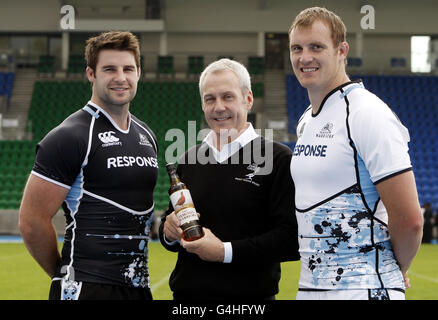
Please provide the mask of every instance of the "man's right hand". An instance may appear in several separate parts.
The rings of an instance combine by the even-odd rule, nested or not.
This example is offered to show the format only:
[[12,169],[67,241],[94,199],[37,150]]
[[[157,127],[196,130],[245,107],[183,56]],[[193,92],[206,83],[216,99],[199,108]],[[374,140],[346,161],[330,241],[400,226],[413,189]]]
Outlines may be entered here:
[[166,240],[170,242],[177,241],[175,240],[179,240],[182,238],[183,232],[181,228],[180,227],[180,223],[174,211],[171,214],[167,215],[164,225],[163,231],[165,235]]

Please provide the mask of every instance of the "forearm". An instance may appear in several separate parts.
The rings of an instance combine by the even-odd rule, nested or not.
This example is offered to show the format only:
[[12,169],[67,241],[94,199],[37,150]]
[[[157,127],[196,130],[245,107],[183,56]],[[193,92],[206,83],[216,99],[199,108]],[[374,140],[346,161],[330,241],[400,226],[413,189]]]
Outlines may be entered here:
[[390,178],[376,185],[379,194],[388,213],[388,227],[395,256],[404,275],[405,275],[420,246],[422,238],[423,218],[418,201],[417,192],[414,177],[412,171],[408,171]]
[[53,277],[55,272],[56,266],[60,263],[61,259],[58,246],[56,231],[51,223],[40,224],[36,223],[31,224],[28,222],[20,221],[20,232],[23,238],[25,245],[32,256],[49,276]]
[[49,276],[53,277],[57,265],[61,259],[58,249],[57,236],[52,221],[57,212],[70,190],[31,174],[29,178],[24,191],[19,214],[19,228],[25,244],[31,254]]
[[389,231],[394,252],[395,257],[398,262],[402,272],[405,275],[418,251],[421,244],[422,236],[422,228],[413,226],[406,228],[398,227],[397,224],[393,225],[389,224]]

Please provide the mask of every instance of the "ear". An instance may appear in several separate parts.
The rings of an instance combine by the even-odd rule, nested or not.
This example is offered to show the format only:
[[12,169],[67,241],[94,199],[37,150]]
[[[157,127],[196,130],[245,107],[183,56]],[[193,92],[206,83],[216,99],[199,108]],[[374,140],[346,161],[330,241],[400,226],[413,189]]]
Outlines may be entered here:
[[247,109],[248,111],[252,108],[254,100],[252,91],[248,91],[246,98],[247,105]]
[[86,68],[86,72],[88,80],[92,83],[93,83],[95,76],[94,71],[91,67],[87,66]]
[[205,113],[205,105],[203,97],[203,92],[200,92],[201,106],[203,112]]
[[349,51],[349,46],[347,42],[341,42],[339,45],[339,51],[340,57],[344,60],[346,59]]

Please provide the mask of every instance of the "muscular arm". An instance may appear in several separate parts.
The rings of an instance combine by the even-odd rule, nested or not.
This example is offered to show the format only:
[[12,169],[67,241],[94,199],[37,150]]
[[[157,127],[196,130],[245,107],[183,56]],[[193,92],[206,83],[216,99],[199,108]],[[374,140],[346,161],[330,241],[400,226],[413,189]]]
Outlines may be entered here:
[[67,195],[68,189],[62,187],[31,174],[26,185],[24,192],[19,214],[19,229],[25,244],[30,253],[50,277],[54,276],[55,269],[61,258],[59,253],[56,233],[52,223],[52,219],[56,214]]
[[421,243],[422,235],[423,218],[419,204],[413,171],[409,171],[390,178],[375,185],[388,213],[388,226],[394,253],[403,274],[405,277],[409,267],[418,251]]

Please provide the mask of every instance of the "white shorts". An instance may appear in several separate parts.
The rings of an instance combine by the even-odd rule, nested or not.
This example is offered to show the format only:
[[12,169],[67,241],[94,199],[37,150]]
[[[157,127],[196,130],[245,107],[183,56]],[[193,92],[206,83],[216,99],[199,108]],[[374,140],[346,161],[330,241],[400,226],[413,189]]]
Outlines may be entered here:
[[405,300],[405,293],[397,290],[385,289],[365,289],[361,290],[338,290],[316,291],[298,291],[296,298],[296,300]]

